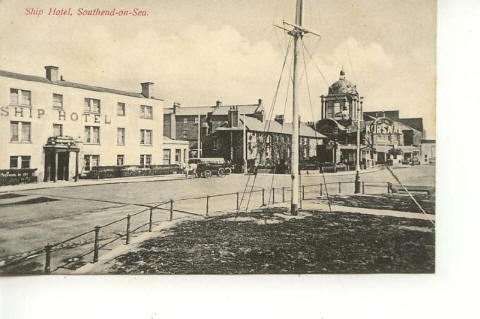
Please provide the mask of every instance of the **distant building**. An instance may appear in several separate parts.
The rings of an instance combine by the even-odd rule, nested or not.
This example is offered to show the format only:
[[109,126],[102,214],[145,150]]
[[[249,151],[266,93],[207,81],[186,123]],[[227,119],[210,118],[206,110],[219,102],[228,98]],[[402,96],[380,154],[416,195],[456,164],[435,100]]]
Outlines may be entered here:
[[360,117],[360,158],[361,168],[370,167],[378,163],[385,163],[389,161],[396,163],[409,162],[419,158],[421,141],[424,135],[423,118],[399,118],[399,110],[389,111],[377,111],[363,112],[364,97],[360,96],[355,85],[346,79],[343,69],[340,73],[340,79],[330,86],[328,95],[321,96],[322,106],[321,113],[323,118],[315,124],[317,130],[328,137],[328,141],[321,149],[319,156],[320,163],[339,164],[346,165],[348,169],[352,169],[356,166],[357,134],[357,121]]
[[163,100],[153,96],[153,83],[149,82],[141,83],[141,93],[112,89],[66,81],[60,76],[58,66],[45,66],[46,73],[44,77],[27,75],[0,70],[0,127],[4,128],[0,131],[0,169],[35,169],[39,180],[48,181],[77,179],[79,175],[90,171],[94,166],[135,165],[145,166],[162,163],[163,127]]
[[170,165],[174,164],[182,166],[188,164],[189,154],[189,142],[182,140],[174,140],[164,136],[163,141],[163,158],[161,164],[166,165]]
[[261,98],[256,104],[238,105],[223,105],[221,101],[217,101],[215,105],[183,107],[178,103],[174,103],[172,108],[165,108],[164,113],[164,136],[174,139],[181,139],[189,142],[190,153],[190,157],[199,157],[204,156],[202,143],[206,136],[215,132],[217,127],[224,125],[228,122],[228,112],[232,106],[236,107],[240,114],[245,114],[259,118],[263,118],[264,114],[264,109]]
[[429,139],[429,140],[425,139],[421,141],[421,164],[435,164],[436,160],[436,141],[434,140]]
[[[214,132],[206,137],[204,145],[204,156],[209,157],[222,157],[232,162],[238,167],[242,167],[245,159],[249,166],[271,167],[276,166],[283,166],[286,170],[290,164],[291,154],[291,147],[292,127],[292,123],[284,123],[283,116],[278,116],[272,121],[264,120],[263,116],[255,116],[255,114],[247,116],[242,116],[238,108],[233,105],[228,112],[227,121],[220,126],[216,127]],[[317,152],[317,148],[324,143],[325,136],[316,131],[310,126],[301,123],[299,134],[300,135],[299,144],[300,161],[316,160]]]

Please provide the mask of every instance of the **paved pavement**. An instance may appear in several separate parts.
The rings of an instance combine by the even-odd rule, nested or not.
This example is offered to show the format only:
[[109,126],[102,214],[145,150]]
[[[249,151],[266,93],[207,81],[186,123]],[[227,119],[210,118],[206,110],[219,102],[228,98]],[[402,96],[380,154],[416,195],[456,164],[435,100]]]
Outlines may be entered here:
[[[274,184],[276,201],[280,200],[282,196],[281,187],[290,187],[290,175],[258,175],[255,180],[254,194],[241,198],[247,182],[252,184],[254,177],[238,174],[223,178],[215,177],[208,179],[174,179],[166,180],[162,177],[123,181],[118,180],[104,181],[110,183],[74,185],[76,187],[63,187],[59,185],[54,187],[23,190],[0,194],[0,257],[30,251],[92,229],[97,225],[102,225],[140,211],[144,212],[131,218],[132,229],[148,221],[149,215],[145,205],[152,205],[174,199],[175,210],[182,210],[205,215],[206,207],[206,195],[233,193],[227,196],[209,198],[209,214],[217,211],[232,210],[236,208],[236,192],[239,192],[243,208],[249,200],[249,208],[261,206],[262,200],[261,188],[269,189]],[[395,169],[395,172],[406,185],[434,185],[434,166],[417,166],[413,167]],[[361,180],[367,183],[366,193],[386,193],[386,182],[396,183],[387,170],[362,173]],[[325,174],[325,180],[329,185],[328,190],[330,194],[338,192],[337,182],[349,182],[341,185],[342,193],[353,193],[353,175],[343,175]],[[308,186],[323,183],[323,176],[308,175],[302,177],[302,183],[305,187],[306,196],[316,196],[319,191],[318,186]],[[125,220],[101,230],[101,236],[108,238],[125,230]],[[154,210],[154,222],[168,221],[168,205],[162,210]],[[93,240],[91,233],[77,240],[87,242]],[[272,200],[272,193],[266,191],[264,201]],[[290,197],[289,191],[285,189],[285,199]],[[193,197],[197,199],[183,200],[179,199]],[[176,212],[176,216],[183,216]]]

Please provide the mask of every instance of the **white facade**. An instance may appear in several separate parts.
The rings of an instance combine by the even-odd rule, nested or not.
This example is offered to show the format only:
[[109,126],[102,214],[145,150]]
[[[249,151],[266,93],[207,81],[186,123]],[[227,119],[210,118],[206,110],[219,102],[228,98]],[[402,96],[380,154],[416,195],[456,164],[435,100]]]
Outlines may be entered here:
[[[148,91],[153,83],[142,84],[142,93],[132,93],[77,84],[60,80],[21,75],[2,71],[0,77],[0,169],[15,168],[15,157],[18,157],[18,168],[22,168],[22,157],[25,159],[23,165],[27,166],[27,160],[29,156],[29,168],[36,168],[39,182],[44,180],[45,171],[50,164],[44,147],[51,136],[72,137],[78,150],[78,170],[81,175],[90,169],[88,165],[108,166],[120,164],[127,165],[140,165],[141,155],[151,155],[151,164],[162,164],[163,124],[163,101],[149,96]],[[75,152],[68,152],[68,179],[75,177]],[[124,104],[125,115],[121,115],[119,104]],[[123,157],[123,163],[118,162]]]
[[163,163],[161,164],[168,165],[173,165],[175,164],[184,167],[188,164],[189,154],[189,142],[182,140],[174,140],[164,136],[163,153]]

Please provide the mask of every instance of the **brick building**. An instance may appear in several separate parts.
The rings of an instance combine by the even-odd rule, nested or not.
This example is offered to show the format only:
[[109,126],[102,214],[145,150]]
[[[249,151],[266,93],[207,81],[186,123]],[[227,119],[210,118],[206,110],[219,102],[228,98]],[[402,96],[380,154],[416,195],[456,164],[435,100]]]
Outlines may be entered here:
[[[204,147],[204,155],[207,157],[222,157],[233,162],[238,167],[243,167],[245,160],[249,166],[272,167],[278,165],[283,165],[286,167],[290,165],[291,151],[292,123],[284,123],[283,116],[277,116],[274,121],[264,120],[263,116],[259,117],[254,115],[242,116],[240,111],[235,107],[231,107],[227,114],[227,121],[220,126],[217,126],[214,132],[206,137]],[[317,154],[317,149],[319,145],[323,144],[325,136],[317,132],[311,127],[301,122],[299,134],[300,136],[299,143],[300,161],[315,161]]]
[[190,157],[199,157],[204,156],[202,143],[206,136],[215,132],[217,127],[221,126],[228,122],[228,111],[233,106],[237,108],[239,114],[245,114],[259,118],[263,117],[264,109],[261,98],[256,104],[236,105],[223,105],[221,101],[217,101],[215,105],[183,107],[178,103],[174,103],[172,107],[164,109],[164,120],[163,131],[164,135],[172,139],[181,139],[189,142],[190,153]]

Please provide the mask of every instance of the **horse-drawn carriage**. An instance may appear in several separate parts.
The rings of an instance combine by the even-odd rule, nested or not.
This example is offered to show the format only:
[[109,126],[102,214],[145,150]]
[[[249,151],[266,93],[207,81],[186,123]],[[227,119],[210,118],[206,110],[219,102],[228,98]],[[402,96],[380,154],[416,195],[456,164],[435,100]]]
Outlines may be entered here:
[[189,160],[189,164],[196,176],[199,177],[208,178],[214,175],[221,177],[231,174],[233,170],[233,166],[227,162],[222,158],[197,158]]

